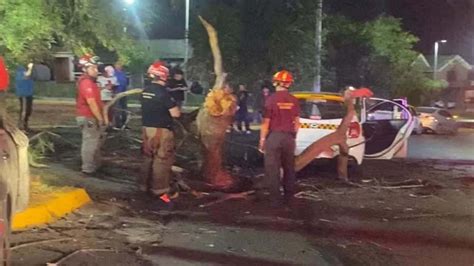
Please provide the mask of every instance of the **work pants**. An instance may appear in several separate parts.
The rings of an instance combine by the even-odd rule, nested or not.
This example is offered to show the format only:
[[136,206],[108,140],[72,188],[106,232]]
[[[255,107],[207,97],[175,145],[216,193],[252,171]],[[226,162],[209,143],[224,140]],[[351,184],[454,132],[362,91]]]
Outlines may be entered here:
[[82,134],[81,156],[82,164],[81,171],[87,173],[94,173],[101,165],[101,148],[105,140],[106,136],[105,126],[100,126],[95,119],[91,118],[81,117],[77,117],[76,119],[79,127],[81,128]]
[[128,112],[127,114],[127,97],[122,97],[124,98],[119,99],[115,106],[115,112],[114,110],[115,116],[114,120],[115,126],[115,127],[120,128],[121,128],[126,125]]
[[282,181],[284,192],[286,198],[291,198],[295,191],[294,191],[296,175],[295,168],[295,138],[293,133],[285,132],[271,132],[265,142],[264,152],[265,174],[263,185],[265,190],[266,188],[272,197],[278,197],[281,195],[280,190],[280,169],[283,168],[283,176]]
[[30,117],[32,113],[33,97],[34,96],[27,96],[25,97],[19,97],[20,107],[19,126],[20,129],[28,129],[28,122]]
[[246,131],[250,131],[250,122],[248,118],[248,111],[237,111],[235,118],[236,122],[237,128],[239,131],[242,131],[242,123],[246,124],[245,125],[245,129]]
[[143,127],[142,131],[143,133],[143,151],[145,158],[142,169],[142,174],[138,181],[141,190],[144,191],[150,190],[155,195],[161,195],[169,192],[170,188],[170,183],[172,175],[172,166],[175,160],[175,149],[174,134],[171,130],[163,128]]

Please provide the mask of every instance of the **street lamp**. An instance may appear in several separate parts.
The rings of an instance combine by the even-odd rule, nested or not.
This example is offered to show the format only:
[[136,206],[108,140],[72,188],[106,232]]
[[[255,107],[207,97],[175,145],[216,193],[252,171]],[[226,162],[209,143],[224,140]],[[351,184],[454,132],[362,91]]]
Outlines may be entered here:
[[[132,6],[135,2],[135,0],[124,0],[124,3],[128,6]],[[127,28],[126,24],[123,28],[125,34],[127,32]],[[127,15],[127,9],[125,6],[123,9],[125,13],[126,17]]]
[[439,43],[445,43],[448,41],[446,40],[438,40],[440,41],[435,41],[434,46],[434,64],[433,75],[433,79],[435,80],[437,79],[438,63],[438,57]]
[[186,0],[186,7],[185,26],[185,57],[184,64],[186,65],[189,58],[189,18],[190,0]]

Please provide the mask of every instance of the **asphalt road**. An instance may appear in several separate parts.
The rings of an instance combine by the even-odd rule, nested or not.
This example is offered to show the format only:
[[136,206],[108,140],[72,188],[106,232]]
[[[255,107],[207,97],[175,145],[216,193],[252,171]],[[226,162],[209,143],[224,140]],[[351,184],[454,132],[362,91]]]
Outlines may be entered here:
[[410,137],[408,148],[408,157],[416,159],[432,159],[455,160],[474,160],[474,129],[460,129],[459,133],[455,136],[445,135],[414,135]]

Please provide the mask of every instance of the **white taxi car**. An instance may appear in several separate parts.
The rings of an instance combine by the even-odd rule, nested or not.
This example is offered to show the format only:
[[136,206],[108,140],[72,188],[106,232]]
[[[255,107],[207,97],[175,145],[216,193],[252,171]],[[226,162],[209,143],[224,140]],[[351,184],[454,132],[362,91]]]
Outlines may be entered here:
[[[407,140],[413,130],[414,124],[414,120],[409,110],[404,106],[396,102],[388,100],[376,98],[359,100],[356,106],[358,114],[353,117],[348,132],[349,157],[359,165],[363,162],[364,158],[377,159],[390,159],[394,157],[402,157],[406,156]],[[301,126],[296,139],[296,150],[295,155],[299,155],[310,145],[317,140],[335,131],[341,122],[346,113],[343,96],[339,94],[331,93],[295,92],[293,94],[300,102],[301,113],[300,118]],[[339,154],[338,147],[334,146],[323,152],[315,159],[322,158],[336,158]],[[392,112],[384,112],[390,110]]]

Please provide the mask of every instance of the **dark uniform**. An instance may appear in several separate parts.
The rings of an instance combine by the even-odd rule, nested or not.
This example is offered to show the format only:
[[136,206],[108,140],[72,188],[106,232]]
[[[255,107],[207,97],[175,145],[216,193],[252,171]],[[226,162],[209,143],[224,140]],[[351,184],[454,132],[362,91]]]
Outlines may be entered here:
[[141,189],[145,191],[149,188],[154,195],[161,195],[167,193],[169,190],[170,179],[172,174],[171,169],[175,159],[175,149],[174,134],[172,130],[173,123],[173,119],[170,114],[169,109],[176,107],[176,103],[169,94],[166,87],[155,83],[153,83],[145,88],[141,95],[143,132],[143,151],[146,157],[143,166],[143,172],[141,180],[139,180]]
[[239,91],[238,96],[238,105],[239,109],[237,111],[235,116],[237,127],[237,128],[240,132],[242,129],[242,123],[246,124],[245,125],[245,129],[246,131],[250,131],[250,122],[248,118],[248,105],[249,93],[246,91]]
[[173,78],[168,80],[167,85],[169,91],[171,96],[176,102],[179,107],[182,107],[183,102],[185,101],[185,91],[183,90],[187,90],[187,84],[185,80],[184,79],[178,80]]
[[265,162],[265,176],[264,185],[269,191],[272,197],[280,197],[280,168],[283,168],[283,179],[282,179],[285,196],[288,199],[292,197],[294,193],[295,174],[295,159],[294,155],[296,146],[295,139],[296,135],[294,122],[297,117],[299,117],[300,111],[298,100],[287,91],[278,91],[270,96],[266,102],[264,113],[264,118],[270,119],[269,134],[265,142],[265,154],[264,158]]

